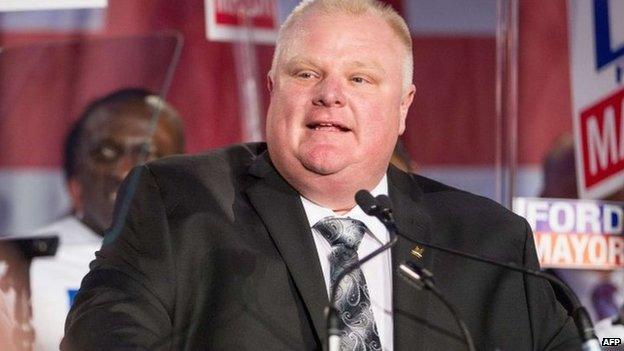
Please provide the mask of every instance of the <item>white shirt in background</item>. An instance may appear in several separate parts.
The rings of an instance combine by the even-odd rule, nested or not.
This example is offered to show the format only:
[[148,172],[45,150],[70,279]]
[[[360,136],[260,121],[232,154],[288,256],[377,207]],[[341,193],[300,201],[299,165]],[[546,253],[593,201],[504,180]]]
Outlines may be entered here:
[[33,326],[35,330],[35,350],[39,351],[48,350],[59,350],[60,342],[64,334],[65,319],[69,311],[71,299],[79,289],[82,280],[89,270],[89,263],[95,259],[95,253],[100,247],[103,239],[74,216],[69,216],[36,231],[38,235],[48,234],[59,236],[59,244],[56,255],[52,257],[40,257],[33,259],[30,270],[31,280],[31,294],[33,317]]

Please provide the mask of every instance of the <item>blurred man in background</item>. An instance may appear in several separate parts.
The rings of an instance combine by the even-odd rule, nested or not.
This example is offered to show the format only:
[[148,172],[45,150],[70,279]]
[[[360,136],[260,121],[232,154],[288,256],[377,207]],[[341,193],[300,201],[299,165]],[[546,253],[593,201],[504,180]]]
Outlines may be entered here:
[[66,138],[64,152],[64,172],[69,193],[73,206],[72,214],[38,231],[39,234],[55,234],[61,237],[56,257],[35,259],[31,267],[33,322],[36,332],[36,350],[58,350],[63,333],[65,318],[82,278],[88,271],[89,262],[95,258],[94,254],[101,244],[104,230],[111,224],[115,199],[119,186],[132,167],[140,163],[173,154],[184,153],[184,139],[182,122],[176,110],[156,95],[144,89],[122,89],[114,92],[91,103],[76,122]]

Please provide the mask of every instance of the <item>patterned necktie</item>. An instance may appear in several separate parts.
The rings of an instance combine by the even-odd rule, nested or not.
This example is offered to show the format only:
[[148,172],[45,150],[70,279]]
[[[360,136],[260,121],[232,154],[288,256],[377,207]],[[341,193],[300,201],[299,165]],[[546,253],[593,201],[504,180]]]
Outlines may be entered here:
[[[360,267],[351,272],[341,280],[337,289],[334,308],[338,311],[341,333],[341,350],[358,351],[381,350],[381,345],[370,302],[370,298],[365,278]],[[312,229],[321,234],[331,244],[330,265],[331,288],[333,287],[336,279],[343,269],[357,262],[358,258],[357,249],[367,229],[363,222],[349,218],[326,217],[315,224]]]

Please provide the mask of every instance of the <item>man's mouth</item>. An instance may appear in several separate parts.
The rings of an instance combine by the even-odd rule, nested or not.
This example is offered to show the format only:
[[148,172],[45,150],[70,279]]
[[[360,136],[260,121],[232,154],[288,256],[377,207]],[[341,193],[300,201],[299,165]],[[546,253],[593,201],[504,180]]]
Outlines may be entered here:
[[341,124],[333,122],[313,122],[313,123],[306,124],[307,128],[318,131],[326,131],[343,132],[347,132],[351,130],[347,127]]

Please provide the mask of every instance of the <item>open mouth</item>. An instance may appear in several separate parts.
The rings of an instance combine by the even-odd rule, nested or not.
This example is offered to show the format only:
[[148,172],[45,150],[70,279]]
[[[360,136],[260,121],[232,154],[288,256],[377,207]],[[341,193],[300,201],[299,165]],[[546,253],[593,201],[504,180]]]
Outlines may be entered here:
[[351,130],[345,126],[338,123],[330,122],[316,122],[312,123],[306,124],[307,128],[318,131],[328,131],[343,132],[347,132]]

